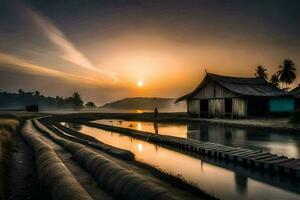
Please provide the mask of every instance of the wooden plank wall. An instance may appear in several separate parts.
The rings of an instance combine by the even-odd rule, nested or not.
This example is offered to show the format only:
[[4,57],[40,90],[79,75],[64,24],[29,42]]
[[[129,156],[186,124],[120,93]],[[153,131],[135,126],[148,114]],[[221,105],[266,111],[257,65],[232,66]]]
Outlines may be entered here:
[[225,110],[225,106],[224,99],[211,99],[213,100],[209,100],[209,116],[212,117],[219,117],[223,118],[224,116]]
[[188,114],[190,114],[194,116],[199,116],[200,114],[200,100],[191,100],[193,99],[187,101],[187,108]]
[[197,99],[201,99],[201,98],[205,99],[210,98],[223,98],[236,97],[236,95],[225,88],[224,88],[217,83],[212,82],[214,81],[209,81],[209,83],[198,91],[192,98]]
[[247,116],[247,105],[246,100],[242,98],[238,98],[237,95],[231,92],[217,83],[213,81],[209,81],[209,82],[187,101],[188,113],[194,116],[199,116],[200,112],[200,99],[208,99],[209,105],[209,117],[218,117],[223,118],[225,115],[225,98],[232,98],[232,107],[233,117],[236,118],[242,118]]
[[247,116],[247,106],[246,99],[242,98],[235,98],[233,99],[232,100],[233,117],[235,118],[242,118]]

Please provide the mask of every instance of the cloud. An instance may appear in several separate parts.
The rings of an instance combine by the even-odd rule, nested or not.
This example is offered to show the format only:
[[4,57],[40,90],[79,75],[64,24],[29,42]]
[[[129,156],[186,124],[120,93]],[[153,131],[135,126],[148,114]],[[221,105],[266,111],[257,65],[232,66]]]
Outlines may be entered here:
[[80,83],[92,86],[105,86],[97,79],[75,75],[48,68],[49,67],[33,64],[25,60],[9,54],[4,53],[0,53],[0,64],[4,64],[4,66],[1,66],[0,69],[5,71],[5,66],[9,65],[8,66],[6,70],[7,71],[15,71],[20,72],[26,74],[31,74],[40,76],[53,77],[57,78],[74,83],[78,83],[78,80],[80,80]]
[[57,27],[48,19],[30,8],[27,7],[27,11],[31,16],[34,21],[43,32],[48,39],[54,44],[62,51],[62,55],[60,57],[64,59],[65,60],[77,65],[78,66],[88,69],[106,76],[110,78],[114,81],[118,81],[119,79],[118,75],[115,73],[110,71],[104,70],[94,66],[86,57],[83,53],[79,51],[71,41],[69,41],[62,31]]

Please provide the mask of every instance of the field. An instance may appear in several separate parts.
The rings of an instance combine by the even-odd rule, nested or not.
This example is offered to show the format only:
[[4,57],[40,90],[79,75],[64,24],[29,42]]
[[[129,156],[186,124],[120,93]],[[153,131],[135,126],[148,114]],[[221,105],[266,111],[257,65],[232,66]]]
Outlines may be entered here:
[[[152,197],[166,199],[185,199],[186,195],[190,199],[213,199],[215,198],[174,176],[165,173],[144,163],[135,160],[132,152],[110,146],[103,143],[93,138],[71,129],[66,129],[58,123],[61,117],[71,117],[76,119],[76,115],[59,115],[41,120],[33,119],[42,115],[29,113],[15,113],[15,115],[2,115],[0,120],[1,128],[1,199],[8,199],[113,199],[142,199],[147,198],[152,199]],[[112,117],[127,116],[127,114],[105,115],[84,114],[88,118]],[[143,120],[151,120],[152,114],[142,114]],[[164,118],[173,118],[175,115],[169,115]],[[135,118],[142,115],[131,115],[129,116]],[[69,188],[63,190],[60,188]],[[65,131],[69,133],[65,135]]]
[[[236,170],[243,171],[244,175],[268,184],[270,189],[274,190],[274,185],[285,189],[291,193],[278,192],[278,195],[285,195],[289,197],[296,197],[297,185],[282,183],[277,183],[267,177],[283,177],[288,180],[291,176],[298,175],[298,172],[289,171],[282,174],[280,170],[283,166],[279,166],[279,170],[274,165],[267,166],[273,168],[272,173],[262,167],[260,161],[236,156],[225,152],[244,152],[236,154],[241,156],[251,154],[286,162],[298,163],[299,159],[290,159],[259,151],[253,151],[249,149],[242,149],[201,141],[158,134],[108,125],[97,124],[91,121],[101,119],[115,119],[117,124],[119,120],[144,122],[152,124],[154,121],[160,124],[181,125],[186,124],[189,120],[184,113],[160,113],[157,119],[153,118],[153,113],[132,114],[126,113],[100,113],[44,114],[20,112],[2,116],[0,120],[1,129],[1,197],[5,199],[122,199],[214,199],[226,196],[227,192],[216,193],[209,187],[196,185],[192,178],[202,175],[200,163],[204,163],[207,169],[213,169],[222,174],[225,168],[235,175]],[[82,126],[96,132],[81,132]],[[162,155],[166,156],[156,164],[152,162]],[[195,168],[200,167],[191,174],[189,170],[189,165]],[[172,168],[181,162],[182,167],[174,167],[175,171],[167,171]],[[261,170],[266,175],[262,176],[253,172]],[[230,179],[221,179],[225,184],[231,184]],[[239,193],[234,190],[231,197],[238,197]],[[167,167],[161,166],[159,162],[165,162]],[[186,171],[177,172],[176,170],[182,168]],[[214,126],[216,122],[206,122]],[[214,176],[211,172],[204,176]],[[149,159],[140,157],[150,155]],[[205,180],[198,179],[200,183]]]

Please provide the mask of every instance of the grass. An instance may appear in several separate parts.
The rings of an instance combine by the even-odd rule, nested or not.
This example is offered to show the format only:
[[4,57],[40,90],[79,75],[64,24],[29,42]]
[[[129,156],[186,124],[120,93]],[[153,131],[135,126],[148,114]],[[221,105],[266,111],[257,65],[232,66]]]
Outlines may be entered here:
[[4,186],[5,175],[8,168],[10,158],[11,144],[13,138],[17,132],[19,125],[19,121],[16,117],[12,116],[1,116],[0,114],[0,199],[4,199],[4,190],[5,184]]

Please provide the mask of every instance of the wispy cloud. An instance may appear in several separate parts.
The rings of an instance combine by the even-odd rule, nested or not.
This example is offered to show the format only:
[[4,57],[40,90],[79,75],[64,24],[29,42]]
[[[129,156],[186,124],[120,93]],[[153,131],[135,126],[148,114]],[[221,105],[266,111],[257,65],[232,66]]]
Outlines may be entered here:
[[[4,53],[0,53],[0,64],[3,64],[9,66],[6,70],[7,71],[17,71],[26,74],[31,74],[41,76],[51,77],[58,78],[62,80],[67,81],[74,83],[78,82],[79,79],[81,84],[85,84],[93,86],[105,86],[99,80],[92,78],[87,77],[83,77],[76,75],[74,75],[56,70],[48,68],[49,67],[34,64],[24,59],[8,54]],[[0,69],[5,70],[5,69],[6,68],[2,65]]]
[[30,14],[32,18],[38,26],[42,30],[46,37],[62,51],[62,55],[60,55],[63,59],[79,66],[93,71],[101,74],[111,78],[112,80],[116,81],[119,79],[117,74],[113,72],[106,70],[104,70],[93,65],[86,57],[83,53],[79,51],[71,41],[67,39],[63,32],[48,19],[32,9],[27,7],[28,13],[31,13]]

